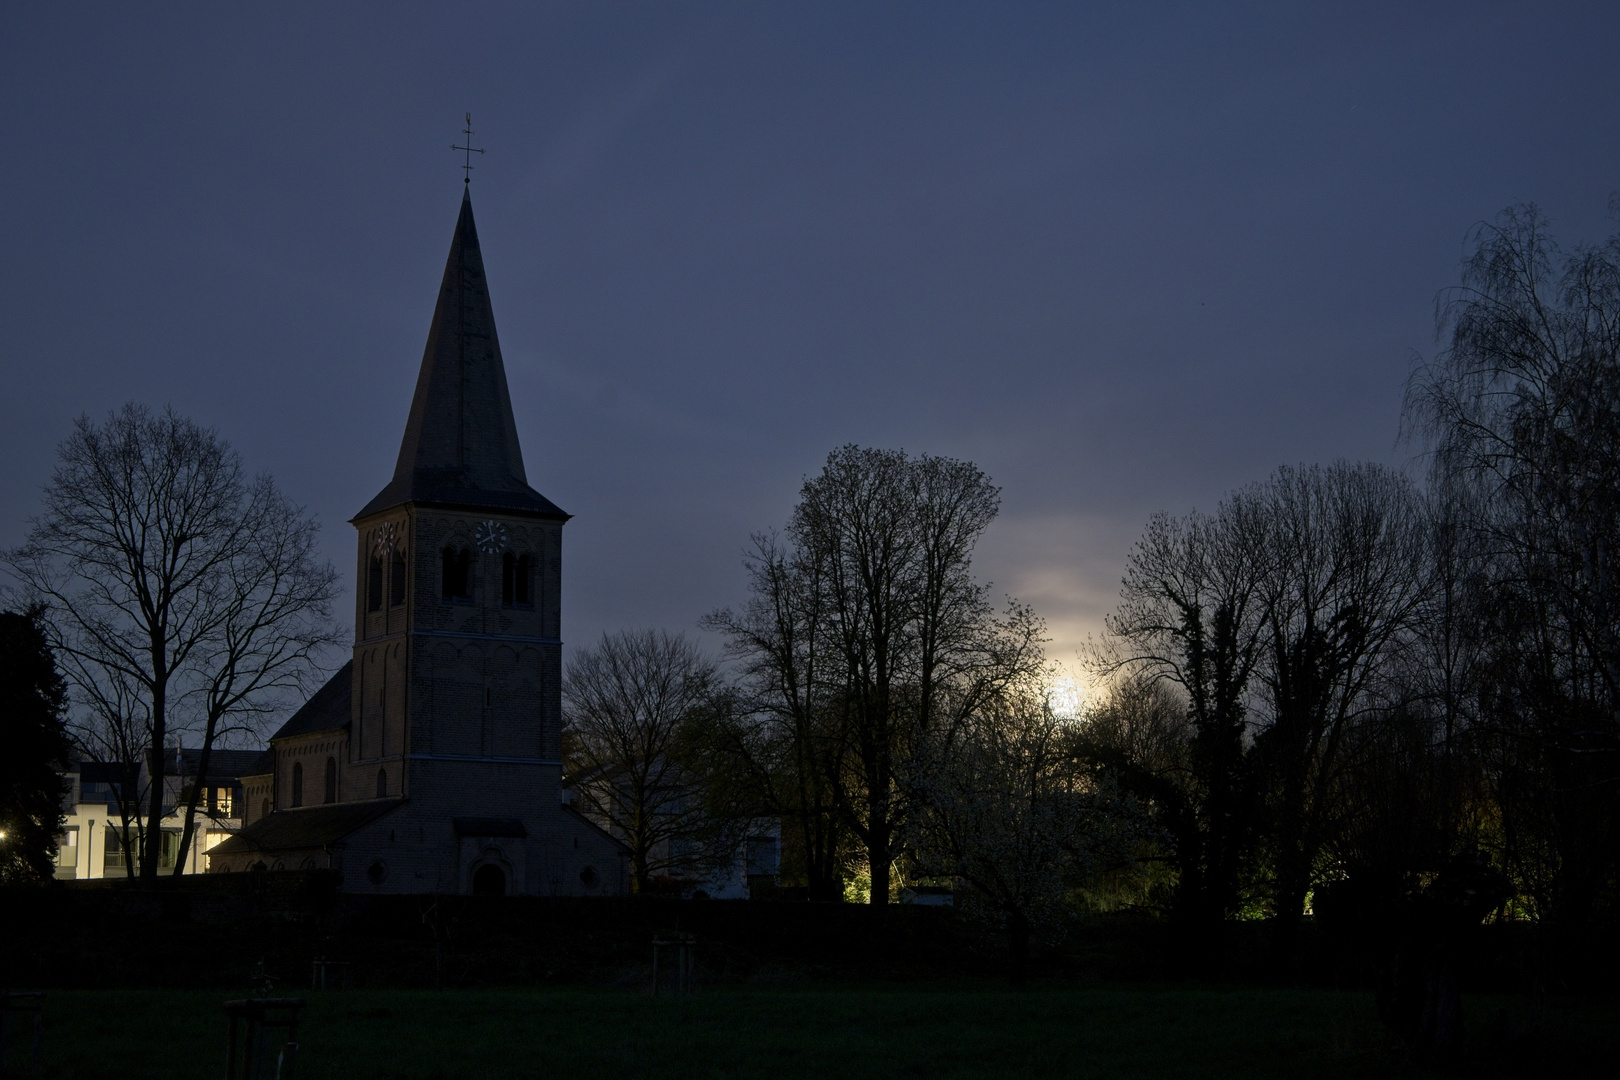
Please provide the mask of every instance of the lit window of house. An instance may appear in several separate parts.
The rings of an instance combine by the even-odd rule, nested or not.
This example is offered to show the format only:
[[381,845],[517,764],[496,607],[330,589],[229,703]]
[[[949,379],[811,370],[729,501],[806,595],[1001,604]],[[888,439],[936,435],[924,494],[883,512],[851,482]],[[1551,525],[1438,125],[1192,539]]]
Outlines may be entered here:
[[[122,873],[126,871],[132,853],[124,847],[122,829],[116,826],[109,826],[106,831],[106,844],[104,858],[104,870],[108,877],[115,872]],[[172,870],[178,857],[181,835],[181,831],[177,829],[163,829],[159,836],[158,869],[163,870]],[[133,853],[134,860],[138,863],[143,846],[134,827],[130,830],[131,845],[136,849]]]
[[[114,872],[124,872],[128,864],[121,830],[113,826],[108,826],[105,831],[104,852],[104,872],[110,877]],[[133,830],[131,840],[134,841]]]
[[227,830],[207,830],[203,836],[202,851],[205,857],[204,867],[211,870],[211,865],[208,861],[207,853],[224,840],[231,835]]
[[178,858],[181,836],[181,831],[177,829],[164,829],[161,833],[161,843],[158,862],[159,869],[172,871]]
[[77,826],[68,826],[58,840],[55,876],[66,880],[76,877],[79,848],[78,843],[79,830]]

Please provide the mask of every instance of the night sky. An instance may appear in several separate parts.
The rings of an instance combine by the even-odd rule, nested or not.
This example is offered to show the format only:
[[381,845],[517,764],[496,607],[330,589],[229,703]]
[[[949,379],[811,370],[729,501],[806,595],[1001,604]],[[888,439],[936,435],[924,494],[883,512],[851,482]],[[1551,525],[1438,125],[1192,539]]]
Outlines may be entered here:
[[1113,5],[1093,4],[592,4],[10,6],[0,38],[4,198],[0,198],[0,545],[21,541],[70,420],[138,399],[211,425],[321,518],[327,552],[348,579],[355,546],[348,520],[391,476],[462,189],[460,118],[475,116],[473,198],[530,483],[575,516],[564,534],[564,639],[579,645],[620,626],[681,628],[745,595],[740,555],[750,532],[785,522],[803,478],[844,442],[971,458],[1003,487],[1003,514],[981,545],[977,571],[1048,618],[1052,658],[1068,663],[1114,601],[1126,553],[1150,513],[1200,508],[1282,464],[1354,457],[1410,467],[1413,450],[1398,443],[1402,385],[1414,355],[1433,353],[1435,294],[1455,281],[1470,227],[1516,201],[1540,203],[1565,241],[1601,240],[1620,178],[1620,7],[1595,4]]

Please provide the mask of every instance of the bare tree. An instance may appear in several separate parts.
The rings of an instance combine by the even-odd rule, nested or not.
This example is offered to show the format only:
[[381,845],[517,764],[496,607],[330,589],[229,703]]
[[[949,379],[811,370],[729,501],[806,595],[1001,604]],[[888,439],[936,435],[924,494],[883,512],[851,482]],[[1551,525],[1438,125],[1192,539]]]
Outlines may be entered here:
[[[159,415],[131,403],[99,425],[82,416],[59,452],[59,462],[24,547],[6,553],[5,561],[29,594],[49,602],[54,646],[81,708],[79,740],[87,750],[108,755],[133,776],[146,766],[144,821],[137,826],[137,848],[130,848],[129,808],[123,809],[126,851],[140,850],[140,877],[152,879],[158,871],[169,740],[188,730],[201,739],[200,776],[218,739],[236,730],[249,729],[290,690],[304,687],[325,650],[341,641],[329,615],[337,573],[316,558],[316,522],[282,495],[268,476],[245,478],[239,455],[215,433],[167,410]],[[192,837],[201,787],[193,786],[186,801],[186,822],[174,871],[180,874]]]
[[1346,778],[1337,795],[1340,819],[1331,842],[1333,858],[1360,890],[1397,888],[1410,874],[1436,874],[1449,858],[1480,849],[1487,812],[1482,752],[1481,702],[1487,686],[1492,640],[1490,561],[1474,523],[1481,509],[1471,493],[1435,479],[1425,498],[1427,544],[1422,599],[1386,674],[1388,711],[1377,723],[1361,725],[1346,748]]
[[1014,605],[998,619],[970,571],[972,548],[998,512],[999,492],[975,465],[951,459],[847,446],[831,453],[821,474],[806,481],[787,533],[788,550],[775,550],[772,540],[751,565],[753,603],[741,613],[717,612],[706,624],[728,634],[733,654],[754,679],[755,698],[814,738],[803,757],[820,763],[845,825],[866,851],[874,904],[888,903],[892,870],[910,806],[905,774],[915,741],[958,722],[978,701],[1040,667],[1040,624],[1027,609]]
[[745,560],[752,596],[741,612],[719,611],[704,618],[703,627],[727,635],[727,655],[735,662],[745,695],[741,704],[714,732],[717,768],[732,777],[763,816],[780,816],[795,824],[810,900],[841,900],[845,831],[834,780],[839,770],[837,708],[843,684],[837,659],[819,633],[827,598],[821,565],[802,551],[786,545],[776,532],[753,536],[754,547]]
[[1189,728],[1184,763],[1177,768],[1149,767],[1106,739],[1092,738],[1083,745],[1144,797],[1152,797],[1174,845],[1178,873],[1174,909],[1188,921],[1208,925],[1236,912],[1247,870],[1260,844],[1269,846],[1272,898],[1284,940],[1297,922],[1339,809],[1335,795],[1355,725],[1375,719],[1390,703],[1389,684],[1419,619],[1430,582],[1431,537],[1422,501],[1403,477],[1377,465],[1281,468],[1269,480],[1230,494],[1212,516],[1156,517],[1130,557],[1119,608],[1107,621],[1114,640],[1099,655],[1099,668],[1174,684],[1185,694]]
[[[138,675],[90,661],[84,653],[76,653],[63,657],[77,701],[69,729],[78,750],[103,769],[116,804],[110,811],[118,816],[116,831],[126,876],[132,879],[140,875],[140,862],[129,854],[146,851],[148,822],[141,809],[153,778],[141,768],[150,757],[152,745],[151,708]],[[53,632],[60,641],[60,627],[53,627]],[[153,836],[153,843],[160,842],[161,836]],[[107,827],[114,828],[110,816]]]
[[704,802],[703,778],[691,740],[694,719],[713,704],[718,688],[715,668],[685,636],[649,630],[606,634],[595,646],[584,649],[569,662],[563,685],[566,751],[572,787],[584,813],[601,823],[629,847],[637,893],[646,893],[656,875],[701,869],[717,854],[710,830],[719,823]]
[[1274,555],[1266,542],[1266,523],[1253,488],[1225,498],[1213,516],[1195,513],[1178,520],[1162,514],[1154,517],[1128,559],[1119,606],[1105,621],[1113,640],[1094,657],[1103,675],[1128,675],[1111,705],[1112,712],[1159,714],[1165,705],[1136,680],[1170,684],[1182,691],[1188,721],[1183,752],[1170,755],[1157,739],[1151,757],[1130,738],[1133,725],[1096,727],[1084,743],[1097,762],[1115,771],[1128,788],[1155,801],[1173,846],[1177,877],[1171,913],[1182,923],[1202,928],[1235,914],[1242,897],[1242,879],[1252,854],[1256,827],[1253,784],[1248,763],[1255,677],[1265,649],[1265,583],[1274,571]]
[[1426,598],[1428,536],[1422,503],[1405,477],[1378,465],[1341,463],[1326,467],[1282,468],[1255,494],[1267,526],[1270,571],[1265,583],[1265,658],[1258,672],[1265,685],[1269,715],[1254,747],[1268,782],[1274,867],[1273,902],[1285,943],[1302,915],[1306,897],[1314,882],[1315,864],[1337,813],[1336,787],[1346,763],[1345,747],[1356,724],[1377,719],[1390,703],[1383,690]]

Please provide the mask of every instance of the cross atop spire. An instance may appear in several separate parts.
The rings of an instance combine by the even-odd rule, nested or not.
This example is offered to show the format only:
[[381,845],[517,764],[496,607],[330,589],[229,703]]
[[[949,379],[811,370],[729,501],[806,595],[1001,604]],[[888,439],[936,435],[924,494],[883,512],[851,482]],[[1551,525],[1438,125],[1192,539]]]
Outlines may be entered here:
[[464,146],[453,144],[451,149],[464,151],[464,185],[470,185],[470,172],[473,168],[470,163],[470,154],[476,152],[481,154],[485,152],[482,148],[471,148],[471,135],[475,133],[471,127],[471,115],[468,111],[465,115],[466,127],[463,129],[467,145]]

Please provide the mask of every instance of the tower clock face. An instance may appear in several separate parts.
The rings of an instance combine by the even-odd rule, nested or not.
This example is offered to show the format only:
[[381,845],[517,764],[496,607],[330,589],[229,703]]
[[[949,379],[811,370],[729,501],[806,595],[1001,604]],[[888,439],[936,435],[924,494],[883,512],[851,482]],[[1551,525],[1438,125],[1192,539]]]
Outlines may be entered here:
[[491,554],[499,552],[507,545],[507,530],[505,525],[494,521],[483,521],[474,528],[473,539],[475,544],[482,553]]

